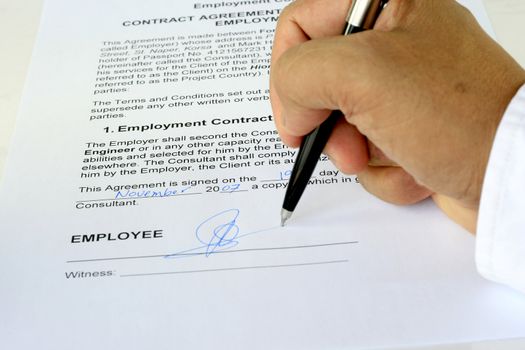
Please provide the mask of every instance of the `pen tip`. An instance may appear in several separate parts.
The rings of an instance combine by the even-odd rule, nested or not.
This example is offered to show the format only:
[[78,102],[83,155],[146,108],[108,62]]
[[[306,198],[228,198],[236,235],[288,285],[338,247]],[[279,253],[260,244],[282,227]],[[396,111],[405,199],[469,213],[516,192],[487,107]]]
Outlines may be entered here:
[[289,211],[285,209],[282,209],[281,212],[281,227],[284,227],[287,220],[291,217],[293,212]]

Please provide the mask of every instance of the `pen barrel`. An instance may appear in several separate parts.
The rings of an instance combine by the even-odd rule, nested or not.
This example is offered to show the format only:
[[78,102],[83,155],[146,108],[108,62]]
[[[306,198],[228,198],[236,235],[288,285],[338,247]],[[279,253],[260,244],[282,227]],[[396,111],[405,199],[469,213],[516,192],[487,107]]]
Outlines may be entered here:
[[348,13],[346,21],[350,25],[356,27],[362,28],[362,30],[367,30],[372,29],[383,7],[387,4],[388,0],[354,0],[350,9]]
[[[304,137],[291,174],[282,208],[288,213],[288,217],[293,212],[313,173],[320,156],[339,118],[343,116],[342,111],[333,111],[328,118],[317,128],[309,134]],[[360,32],[372,28],[381,11],[389,0],[354,0],[347,17],[347,24],[343,31],[343,35],[347,35]],[[282,220],[283,225],[287,219],[285,216]]]
[[297,156],[295,162],[292,172],[292,176],[289,182],[285,196],[285,200],[283,204],[283,209],[293,212],[309,181],[313,173],[329,137],[339,118],[343,115],[341,111],[336,110],[331,112],[330,116],[317,128],[304,137]]

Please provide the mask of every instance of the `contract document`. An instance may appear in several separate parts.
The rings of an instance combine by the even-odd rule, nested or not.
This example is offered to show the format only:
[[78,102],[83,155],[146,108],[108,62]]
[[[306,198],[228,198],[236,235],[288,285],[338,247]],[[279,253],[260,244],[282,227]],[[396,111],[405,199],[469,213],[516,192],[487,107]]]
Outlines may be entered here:
[[[297,150],[284,146],[275,130],[268,95],[269,61],[276,20],[288,1],[272,0],[234,1],[113,0],[109,1],[47,0],[0,194],[0,349],[363,349],[472,341],[525,336],[525,296],[478,276],[474,261],[475,238],[446,218],[430,201],[410,207],[397,207],[381,202],[365,192],[356,177],[343,175],[323,156],[303,197],[287,227],[280,227],[280,209]],[[480,0],[464,1],[488,31],[490,26]]]

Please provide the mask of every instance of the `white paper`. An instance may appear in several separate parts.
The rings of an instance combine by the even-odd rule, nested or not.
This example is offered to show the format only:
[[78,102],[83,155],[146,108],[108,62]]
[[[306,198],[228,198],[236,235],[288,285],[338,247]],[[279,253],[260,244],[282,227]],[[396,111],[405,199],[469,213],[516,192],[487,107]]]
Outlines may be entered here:
[[[353,176],[343,176],[327,161],[320,162],[315,174],[317,185],[310,185],[286,228],[279,228],[279,211],[295,151],[282,146],[276,138],[267,96],[269,51],[278,10],[287,3],[280,1],[254,1],[240,6],[237,2],[95,1],[49,0],[46,5],[1,194],[0,213],[0,346],[7,349],[352,349],[459,342],[525,336],[525,296],[479,278],[474,265],[474,238],[444,217],[430,202],[406,208],[387,205],[365,193]],[[480,1],[465,1],[489,28]],[[134,47],[126,40],[143,40],[134,44],[154,47]],[[170,156],[150,155],[177,151]],[[146,19],[150,24],[132,25]]]

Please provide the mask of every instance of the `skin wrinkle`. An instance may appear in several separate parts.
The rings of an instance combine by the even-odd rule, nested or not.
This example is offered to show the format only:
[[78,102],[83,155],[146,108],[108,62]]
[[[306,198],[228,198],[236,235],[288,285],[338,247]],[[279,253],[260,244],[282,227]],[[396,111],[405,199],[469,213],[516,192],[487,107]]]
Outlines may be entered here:
[[[296,15],[293,13],[293,9],[297,7],[297,2],[292,2],[289,6],[285,8],[283,12],[288,11],[292,12],[291,17],[291,21],[298,26],[298,29],[301,30],[308,39],[315,39],[338,34],[340,32],[334,32],[334,28],[344,28],[345,20],[339,16],[331,16],[335,18],[328,22],[332,25],[330,27],[320,26],[310,22],[308,23],[313,26],[308,30],[302,28],[301,23],[307,22],[311,18],[316,18],[318,9],[310,6],[303,6]],[[347,13],[350,7],[352,2],[340,2],[326,1],[322,4],[328,3],[335,7],[331,8],[329,13],[337,14],[342,13]],[[314,5],[317,4],[313,1],[308,1]],[[335,8],[336,4],[343,8]],[[281,14],[281,16],[286,17],[286,15]],[[339,4],[343,3],[344,7]],[[321,31],[318,34],[317,31]],[[299,12],[304,11],[305,13]]]
[[379,30],[390,31],[395,28],[395,29],[399,29],[403,28],[406,24],[410,22],[410,15],[413,11],[410,10],[414,7],[414,2],[411,0],[390,0],[388,5],[379,18],[374,28]]

